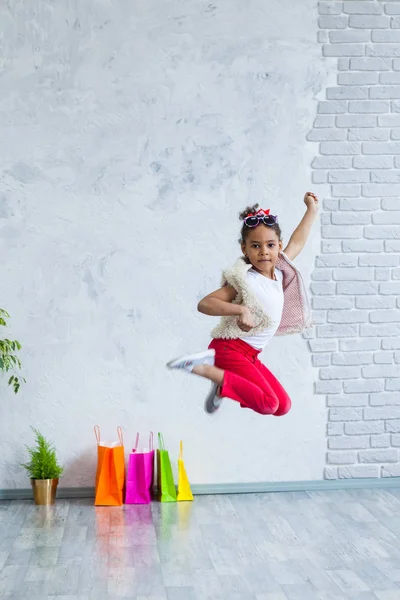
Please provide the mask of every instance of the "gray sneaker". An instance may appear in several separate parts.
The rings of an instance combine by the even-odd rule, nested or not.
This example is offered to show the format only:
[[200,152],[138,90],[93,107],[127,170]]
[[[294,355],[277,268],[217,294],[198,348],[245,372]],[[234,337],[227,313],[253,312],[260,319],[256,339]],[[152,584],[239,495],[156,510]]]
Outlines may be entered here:
[[205,365],[214,366],[215,360],[215,349],[208,349],[204,351],[196,354],[186,355],[173,360],[166,364],[169,369],[182,369],[188,372],[192,372],[194,366],[201,365]]
[[213,382],[210,391],[205,401],[204,408],[207,413],[211,414],[217,411],[220,407],[222,402],[222,398],[218,394],[219,385]]

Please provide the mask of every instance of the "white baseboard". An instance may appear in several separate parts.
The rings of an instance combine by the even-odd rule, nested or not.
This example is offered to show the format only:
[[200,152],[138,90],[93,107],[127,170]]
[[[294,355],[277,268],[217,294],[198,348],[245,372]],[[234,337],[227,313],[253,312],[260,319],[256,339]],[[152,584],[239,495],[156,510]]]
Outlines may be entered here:
[[[326,480],[281,482],[236,483],[214,484],[192,484],[193,495],[245,494],[243,493],[268,493],[302,491],[318,491],[364,489],[376,488],[377,489],[400,488],[400,477],[395,477],[391,478],[371,478]],[[60,487],[57,492],[57,498],[64,499],[94,498],[94,488],[90,487],[74,487],[66,488]],[[30,488],[22,489],[0,489],[0,500],[11,500],[32,499],[32,491]]]

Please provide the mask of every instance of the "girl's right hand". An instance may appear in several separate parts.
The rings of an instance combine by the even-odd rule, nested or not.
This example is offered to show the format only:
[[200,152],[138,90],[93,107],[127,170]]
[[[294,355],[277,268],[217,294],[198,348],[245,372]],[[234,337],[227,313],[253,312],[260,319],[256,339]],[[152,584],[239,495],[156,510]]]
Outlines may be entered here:
[[247,307],[243,306],[242,305],[242,310],[240,315],[237,321],[238,326],[242,331],[247,332],[248,332],[255,327],[254,319],[250,311]]

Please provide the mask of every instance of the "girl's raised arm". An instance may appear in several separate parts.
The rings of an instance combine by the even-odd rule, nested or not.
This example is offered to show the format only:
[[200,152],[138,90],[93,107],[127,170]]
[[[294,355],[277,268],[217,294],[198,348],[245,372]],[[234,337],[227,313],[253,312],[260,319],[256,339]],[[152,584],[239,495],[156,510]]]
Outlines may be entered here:
[[297,257],[302,250],[307,240],[318,210],[318,199],[314,193],[306,192],[304,199],[304,203],[306,204],[307,208],[306,212],[302,219],[290,238],[289,242],[283,252],[292,260]]

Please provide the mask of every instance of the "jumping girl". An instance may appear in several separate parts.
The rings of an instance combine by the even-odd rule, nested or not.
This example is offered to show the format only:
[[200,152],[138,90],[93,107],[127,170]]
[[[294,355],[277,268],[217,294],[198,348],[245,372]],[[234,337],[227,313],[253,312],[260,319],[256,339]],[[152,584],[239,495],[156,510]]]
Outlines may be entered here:
[[302,278],[292,262],[305,245],[318,209],[318,200],[315,194],[308,192],[304,198],[307,210],[283,252],[282,236],[277,216],[271,215],[269,210],[258,209],[258,204],[240,214],[242,225],[240,242],[243,255],[232,269],[223,273],[222,287],[202,299],[198,305],[198,310],[206,315],[222,317],[220,323],[212,332],[213,337],[208,350],[196,354],[184,356],[168,363],[169,369],[182,369],[211,380],[212,386],[205,403],[205,411],[213,414],[220,406],[222,398],[229,398],[240,403],[241,407],[251,409],[262,415],[283,416],[290,410],[291,400],[282,385],[258,358],[260,353],[274,336],[302,331],[311,325],[309,305]]

